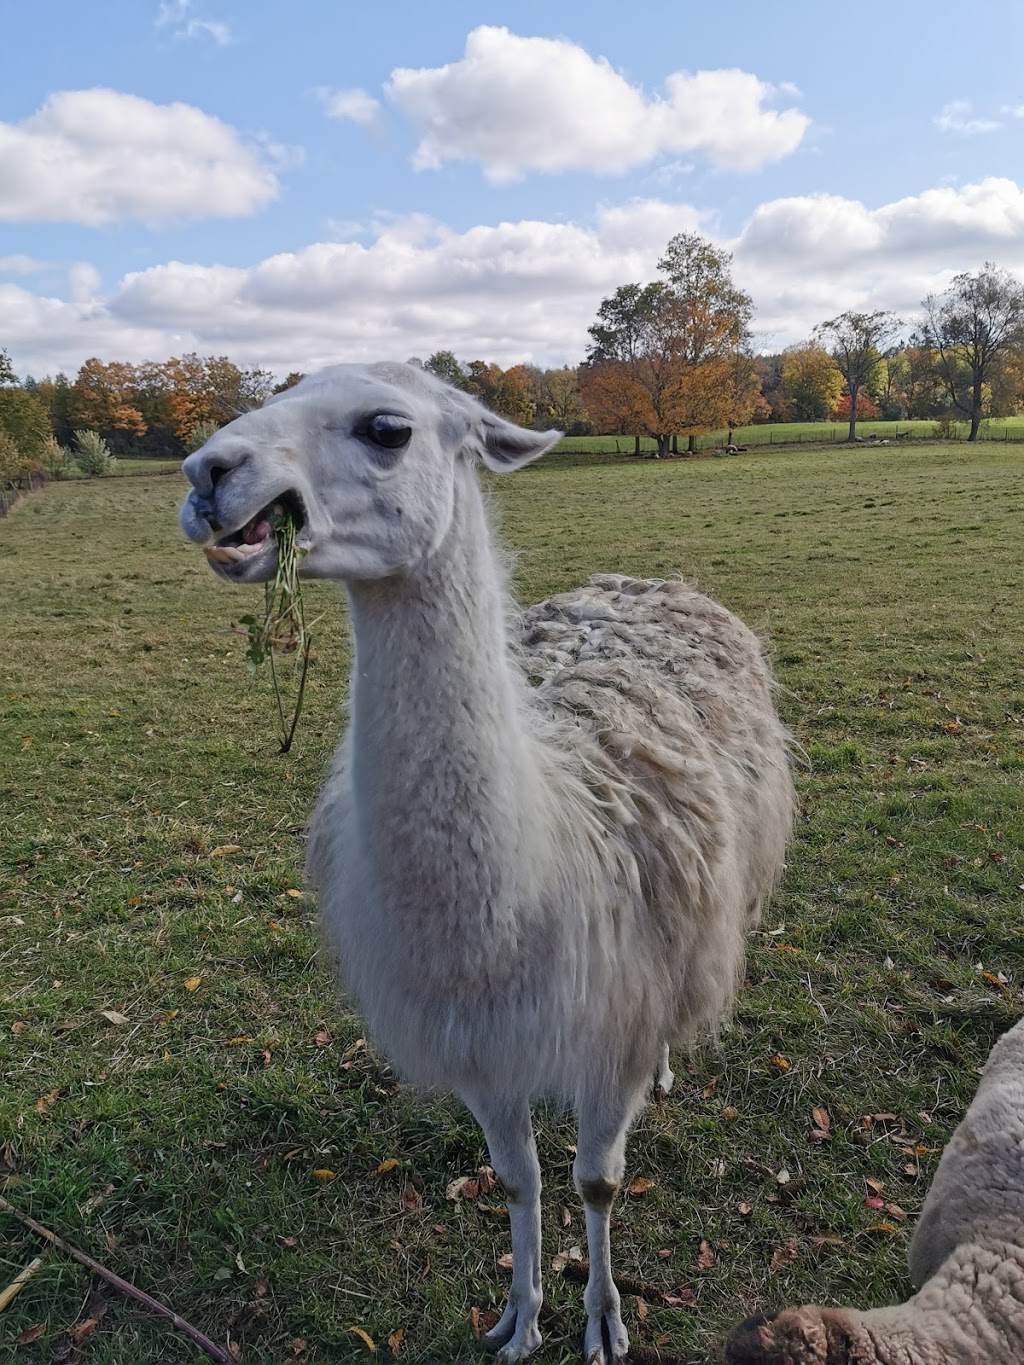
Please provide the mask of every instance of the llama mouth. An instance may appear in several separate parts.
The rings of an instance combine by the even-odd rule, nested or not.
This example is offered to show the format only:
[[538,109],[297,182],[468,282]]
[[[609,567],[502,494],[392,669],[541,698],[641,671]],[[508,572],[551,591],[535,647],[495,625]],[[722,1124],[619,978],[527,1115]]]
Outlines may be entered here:
[[223,572],[234,574],[268,558],[278,550],[276,528],[288,519],[295,528],[296,538],[300,541],[307,521],[305,509],[301,498],[295,491],[288,490],[263,507],[242,526],[204,547],[204,552],[211,565]]

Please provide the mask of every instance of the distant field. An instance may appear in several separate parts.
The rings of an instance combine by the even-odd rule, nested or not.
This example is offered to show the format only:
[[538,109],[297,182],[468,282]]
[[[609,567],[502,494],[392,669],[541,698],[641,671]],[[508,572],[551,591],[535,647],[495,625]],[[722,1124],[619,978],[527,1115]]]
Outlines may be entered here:
[[[843,443],[848,435],[848,423],[795,423],[762,424],[738,428],[733,431],[734,444],[741,445],[786,444],[816,442]],[[555,449],[557,453],[581,453],[588,452],[631,455],[634,449],[634,438],[630,436],[582,436],[564,438]],[[886,439],[895,439],[896,433],[911,432],[915,438],[933,438],[936,424],[933,419],[909,421],[858,421],[857,434],[866,437],[875,434]],[[980,436],[983,440],[1024,440],[1024,416],[997,419],[982,425]],[[697,437],[698,450],[722,447],[729,433],[724,429]],[[653,452],[657,446],[653,439],[641,438],[641,451]],[[964,439],[970,427],[965,423],[957,427],[958,438]],[[680,448],[685,447],[686,439],[680,438]]]
[[[164,1300],[219,1341],[240,1343],[242,1365],[353,1365],[371,1360],[357,1328],[402,1365],[487,1361],[471,1323],[507,1293],[509,1236],[501,1195],[454,1204],[444,1197],[450,1180],[475,1172],[486,1156],[478,1128],[452,1099],[415,1097],[371,1051],[320,962],[313,903],[301,891],[304,823],[337,737],[351,654],[337,592],[311,583],[307,615],[323,617],[295,749],[277,756],[270,685],[249,679],[230,621],[260,606],[261,589],[228,590],[176,530],[183,479],[138,477],[58,483],[20,501],[0,527],[0,587],[4,602],[0,766],[0,1189],[6,1198]],[[969,1102],[991,1042],[1024,1012],[1020,885],[1024,880],[1024,683],[1020,674],[1024,446],[931,444],[903,449],[802,449],[681,463],[557,460],[487,481],[526,603],[604,571],[687,576],[741,614],[769,641],[796,750],[802,815],[784,883],[751,943],[746,985],[722,1046],[677,1058],[675,1092],[643,1115],[629,1146],[629,1174],[655,1183],[616,1207],[613,1253],[629,1329],[646,1358],[695,1364],[720,1359],[721,1335],[750,1310],[791,1301],[887,1303],[907,1296],[906,1244],[943,1145]],[[0,1319],[0,1358],[24,1365],[201,1365],[202,1356],[114,1292],[90,1299],[90,1276],[55,1251]],[[547,1303],[540,1365],[579,1360],[583,1291],[550,1266],[586,1241],[571,1175],[572,1124],[549,1110],[540,1117]],[[0,1214],[0,1289],[43,1248]],[[62,1335],[87,1310],[106,1310],[79,1349]],[[829,1138],[812,1141],[813,1110],[828,1111]]]
[[177,472],[181,467],[181,461],[177,459],[127,458],[118,457],[114,471],[115,475],[166,474]]

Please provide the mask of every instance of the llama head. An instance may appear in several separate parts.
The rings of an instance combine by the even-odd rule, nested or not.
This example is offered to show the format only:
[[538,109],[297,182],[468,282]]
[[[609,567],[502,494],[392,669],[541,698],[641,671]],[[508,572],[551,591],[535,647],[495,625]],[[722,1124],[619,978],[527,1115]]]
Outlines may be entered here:
[[495,471],[513,470],[543,454],[561,434],[526,431],[489,412],[479,402],[413,365],[382,363],[336,366],[309,377],[223,428],[184,462],[183,469],[193,486],[181,511],[184,534],[203,547],[216,573],[233,582],[256,582],[271,579],[276,569],[275,515],[289,513],[296,524],[302,576],[357,580],[379,579],[411,570],[441,544],[450,525],[459,473],[478,459]]

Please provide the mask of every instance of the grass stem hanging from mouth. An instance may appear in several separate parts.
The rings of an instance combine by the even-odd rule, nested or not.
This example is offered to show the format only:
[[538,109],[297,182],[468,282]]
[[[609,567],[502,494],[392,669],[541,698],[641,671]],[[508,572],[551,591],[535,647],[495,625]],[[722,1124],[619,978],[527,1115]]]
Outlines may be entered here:
[[[298,569],[306,551],[297,546],[295,521],[289,511],[278,504],[274,507],[270,520],[275,536],[278,554],[275,576],[265,584],[265,605],[262,620],[251,615],[240,618],[239,624],[248,640],[246,659],[249,670],[255,674],[262,663],[269,662],[277,707],[282,755],[290,750],[302,708],[312,639],[305,622]],[[287,719],[275,655],[279,654],[298,658],[298,691],[290,723]]]

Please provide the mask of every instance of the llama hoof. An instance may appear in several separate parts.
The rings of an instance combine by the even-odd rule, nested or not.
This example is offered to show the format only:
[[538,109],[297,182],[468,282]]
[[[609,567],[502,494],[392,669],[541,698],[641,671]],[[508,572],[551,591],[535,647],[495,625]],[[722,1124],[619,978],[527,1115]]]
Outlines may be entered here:
[[672,1089],[675,1077],[669,1065],[669,1049],[665,1047],[655,1075],[654,1086],[654,1098],[656,1102],[661,1102]]
[[532,1310],[521,1308],[511,1296],[504,1313],[495,1327],[483,1335],[482,1339],[486,1347],[497,1352],[498,1360],[508,1365],[525,1359],[535,1351],[541,1343],[541,1336],[537,1323],[540,1303]]
[[619,1312],[615,1310],[589,1317],[584,1340],[584,1358],[586,1365],[618,1365],[626,1360],[629,1348],[629,1339]]

